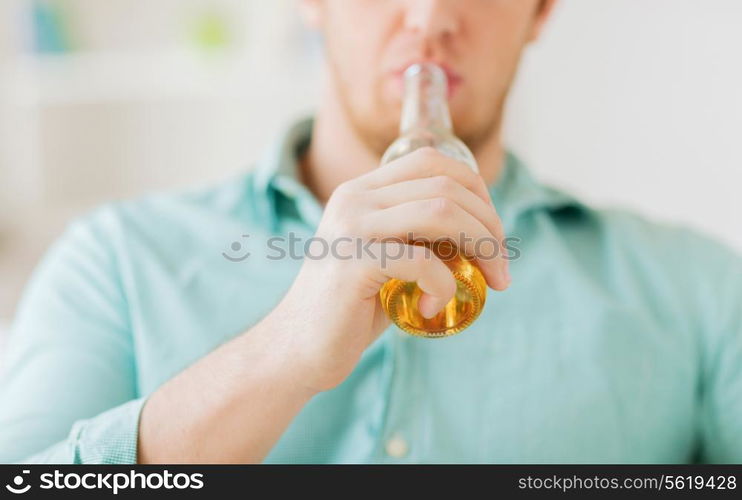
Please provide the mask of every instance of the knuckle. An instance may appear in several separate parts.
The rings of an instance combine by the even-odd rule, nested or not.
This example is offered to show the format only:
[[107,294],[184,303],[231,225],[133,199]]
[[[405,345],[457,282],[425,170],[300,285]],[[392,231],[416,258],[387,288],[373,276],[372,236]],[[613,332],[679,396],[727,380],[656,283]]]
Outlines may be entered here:
[[331,207],[341,212],[348,212],[357,205],[362,196],[359,196],[357,190],[351,181],[346,181],[335,188],[327,203],[329,209]]
[[417,155],[423,158],[429,159],[430,158],[438,157],[441,154],[434,147],[430,146],[424,146],[416,150]]
[[441,195],[451,193],[454,189],[455,181],[448,176],[443,175],[439,175],[432,178],[432,183],[433,181],[435,191]]
[[337,186],[333,192],[332,197],[338,199],[345,199],[349,197],[353,194],[354,190],[353,188],[352,181],[345,181]]
[[362,217],[352,211],[339,209],[331,212],[327,211],[327,232],[334,237],[351,237],[359,234]]
[[440,217],[447,217],[453,214],[454,208],[454,203],[449,199],[443,196],[439,196],[428,201],[428,209],[431,214]]

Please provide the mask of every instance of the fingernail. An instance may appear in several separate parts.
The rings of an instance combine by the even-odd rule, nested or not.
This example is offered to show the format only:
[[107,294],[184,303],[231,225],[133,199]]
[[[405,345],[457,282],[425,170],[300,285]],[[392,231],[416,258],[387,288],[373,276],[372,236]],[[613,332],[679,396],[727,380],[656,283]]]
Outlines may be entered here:
[[436,311],[433,310],[432,307],[428,306],[426,307],[422,308],[421,307],[420,312],[423,317],[427,319],[430,319],[436,315]]
[[429,298],[427,296],[423,296],[418,303],[418,309],[420,313],[424,318],[428,319],[433,316],[431,313],[432,305]]
[[428,299],[423,302],[419,303],[419,310],[421,314],[424,318],[429,319],[433,317],[437,314],[440,309],[437,303],[438,301],[432,297],[428,297]]

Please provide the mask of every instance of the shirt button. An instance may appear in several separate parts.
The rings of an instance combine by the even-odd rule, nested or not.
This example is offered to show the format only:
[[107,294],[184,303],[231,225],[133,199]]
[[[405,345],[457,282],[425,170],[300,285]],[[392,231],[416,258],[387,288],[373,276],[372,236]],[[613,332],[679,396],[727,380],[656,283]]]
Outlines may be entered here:
[[397,458],[402,458],[407,454],[409,450],[409,446],[406,440],[397,434],[390,438],[387,442],[385,448],[387,454],[392,457]]

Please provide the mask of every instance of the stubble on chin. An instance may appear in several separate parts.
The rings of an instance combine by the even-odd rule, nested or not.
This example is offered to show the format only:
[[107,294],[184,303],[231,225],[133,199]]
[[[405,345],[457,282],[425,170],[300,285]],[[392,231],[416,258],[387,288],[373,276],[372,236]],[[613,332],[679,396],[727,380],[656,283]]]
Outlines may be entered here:
[[355,134],[368,150],[380,158],[399,134],[399,119],[400,111],[387,104],[380,104],[381,100],[377,97],[368,111],[359,111],[350,101],[348,96],[341,92],[340,98],[342,107]]

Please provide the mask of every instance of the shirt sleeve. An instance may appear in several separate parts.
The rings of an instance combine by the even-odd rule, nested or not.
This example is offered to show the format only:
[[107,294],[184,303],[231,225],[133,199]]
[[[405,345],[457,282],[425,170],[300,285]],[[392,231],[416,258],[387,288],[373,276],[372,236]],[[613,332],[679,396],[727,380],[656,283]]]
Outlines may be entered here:
[[710,243],[705,245],[699,258],[705,273],[697,278],[697,302],[703,306],[698,314],[702,330],[702,379],[700,385],[701,406],[700,411],[700,425],[702,441],[702,458],[705,463],[742,463],[742,258],[733,251]]
[[121,284],[110,230],[115,221],[111,210],[99,210],[70,224],[64,234],[50,249],[34,273],[24,293],[7,342],[0,391],[0,463],[136,463],[138,418],[145,399],[137,394],[135,359],[127,305]]

